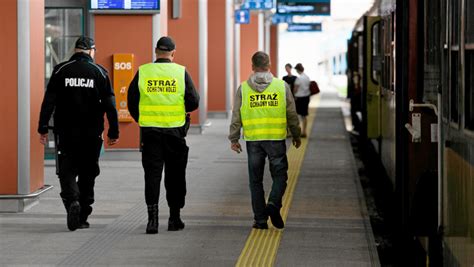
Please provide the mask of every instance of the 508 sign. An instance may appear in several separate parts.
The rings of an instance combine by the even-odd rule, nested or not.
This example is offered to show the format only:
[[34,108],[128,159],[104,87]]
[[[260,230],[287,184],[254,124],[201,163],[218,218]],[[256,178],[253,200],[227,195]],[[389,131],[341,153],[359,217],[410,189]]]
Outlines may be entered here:
[[114,65],[114,69],[117,70],[131,70],[132,68],[132,63],[130,62],[115,62]]

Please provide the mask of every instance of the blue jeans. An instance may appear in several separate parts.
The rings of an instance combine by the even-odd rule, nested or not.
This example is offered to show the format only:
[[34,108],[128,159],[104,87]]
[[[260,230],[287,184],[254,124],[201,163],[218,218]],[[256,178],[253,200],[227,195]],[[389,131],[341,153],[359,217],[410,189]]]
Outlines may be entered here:
[[281,209],[282,203],[282,198],[286,190],[288,175],[287,176],[288,164],[286,153],[286,144],[284,139],[280,141],[250,141],[246,142],[248,158],[249,184],[255,221],[259,223],[267,222],[268,216],[265,211],[265,197],[263,185],[263,177],[266,157],[268,157],[270,165],[270,170],[273,182],[270,194],[268,200],[268,204],[271,204]]

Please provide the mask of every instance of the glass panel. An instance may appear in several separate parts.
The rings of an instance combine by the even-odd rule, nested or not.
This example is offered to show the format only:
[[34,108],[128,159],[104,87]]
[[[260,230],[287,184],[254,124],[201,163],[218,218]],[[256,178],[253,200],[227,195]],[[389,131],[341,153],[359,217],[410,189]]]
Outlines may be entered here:
[[459,119],[459,111],[458,107],[459,99],[458,100],[459,94],[459,77],[458,79],[459,62],[458,51],[451,51],[451,88],[450,86],[451,95],[450,93],[451,121],[452,121],[457,123]]
[[465,113],[465,126],[467,129],[474,130],[474,50],[466,50],[466,56],[465,63],[466,67],[465,78],[465,90],[466,94]]
[[[84,34],[83,19],[83,12],[82,8],[46,8],[45,11],[45,85],[47,85],[51,76],[54,67],[60,63],[69,59],[73,55],[75,42],[78,37]],[[54,158],[54,144],[50,141],[45,150],[45,158]],[[54,136],[49,136],[49,140],[54,140]],[[52,125],[55,123],[51,122],[49,123]]]
[[466,43],[474,44],[474,1],[470,0],[466,2]]
[[79,8],[63,9],[65,8],[45,8],[45,74],[46,84],[49,80],[53,67],[60,63],[69,59],[74,52],[74,45],[77,38],[84,34],[83,28],[83,10]]
[[447,49],[446,48],[443,52],[443,64],[441,65],[442,71],[442,78],[443,76],[442,83],[442,89],[443,87],[442,94],[442,102],[443,100],[442,107],[442,112],[443,118],[448,119],[449,109],[449,95],[447,89],[449,86],[448,82],[449,76],[449,67],[448,63],[449,57],[449,53]]
[[440,29],[440,1],[433,1],[425,0],[425,6],[430,8],[425,8],[425,36],[424,53],[425,59],[424,76],[423,101],[428,103],[437,104],[437,96],[440,83],[440,59],[441,61],[440,40],[441,36]]
[[451,6],[451,10],[452,18],[451,16],[452,28],[452,45],[458,45],[459,43],[459,30],[460,32],[459,25],[460,18],[459,13],[459,0],[452,0]]
[[377,23],[373,25],[372,30],[372,65],[371,63],[372,69],[372,80],[378,84],[379,82],[379,78],[381,70],[381,59],[382,61],[381,52],[381,48],[380,46],[381,44],[379,36],[380,30],[379,31],[380,23]]

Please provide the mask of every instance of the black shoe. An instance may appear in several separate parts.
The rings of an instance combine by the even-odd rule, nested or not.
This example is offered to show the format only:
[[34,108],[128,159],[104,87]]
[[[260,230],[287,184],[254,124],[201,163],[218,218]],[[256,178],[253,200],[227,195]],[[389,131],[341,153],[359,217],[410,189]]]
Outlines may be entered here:
[[74,231],[79,228],[80,222],[80,209],[81,211],[80,205],[78,201],[73,201],[69,206],[67,216],[67,226],[70,231]]
[[254,222],[252,227],[256,229],[268,229],[268,224],[266,222],[262,223],[259,223],[254,221]]
[[271,204],[268,204],[266,208],[266,211],[267,213],[270,217],[272,223],[276,228],[280,229],[284,228],[284,223],[282,217],[281,217],[279,208]]
[[185,224],[184,223],[180,218],[172,219],[170,218],[168,222],[168,231],[177,231],[181,230],[185,228]]
[[157,234],[158,232],[158,204],[153,204],[155,205],[149,205],[147,206],[148,210],[148,222],[146,230],[147,235],[148,234]]
[[80,222],[78,229],[86,229],[90,228],[90,224],[86,221],[81,221],[83,222]]

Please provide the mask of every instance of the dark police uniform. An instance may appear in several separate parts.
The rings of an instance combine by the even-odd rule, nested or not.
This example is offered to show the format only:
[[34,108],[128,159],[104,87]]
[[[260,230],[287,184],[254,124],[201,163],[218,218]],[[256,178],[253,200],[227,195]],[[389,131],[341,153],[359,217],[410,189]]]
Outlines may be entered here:
[[[158,207],[158,202],[160,190],[160,184],[163,167],[165,171],[165,180],[166,196],[170,212],[168,230],[179,230],[185,227],[180,218],[180,209],[185,206],[186,184],[185,177],[188,158],[188,149],[185,139],[186,133],[189,126],[189,117],[185,113],[197,110],[199,103],[199,97],[189,73],[183,67],[173,63],[168,59],[158,59],[153,63],[147,64],[150,70],[147,75],[156,76],[157,81],[171,77],[175,80],[180,80],[184,82],[181,97],[170,101],[165,97],[161,99],[147,100],[148,96],[141,95],[139,82],[145,75],[145,65],[140,67],[128,89],[128,108],[132,117],[140,124],[142,136],[142,163],[145,173],[145,199],[148,207],[149,221],[147,228],[147,233],[157,233]],[[149,110],[157,110],[161,106],[168,106],[173,105],[177,106],[176,116],[186,120],[184,124],[170,122],[154,123],[161,120],[159,116],[148,116],[143,107],[145,101],[149,102]],[[161,94],[156,91],[166,88],[170,89],[173,83],[155,82],[156,87],[150,87],[156,96]],[[162,37],[171,45],[159,48],[166,51],[174,51],[174,45],[169,37]],[[174,67],[181,68],[184,77],[178,77],[170,70]],[[154,67],[160,68],[162,74],[153,71]],[[170,85],[166,87],[159,87],[159,84]],[[152,118],[146,122],[145,117]],[[163,113],[165,117],[171,113]]]
[[54,111],[54,132],[57,137],[57,144],[59,171],[58,175],[61,187],[61,196],[68,213],[68,228],[69,226],[69,208],[72,203],[78,201],[80,205],[80,212],[79,219],[81,223],[87,223],[87,218],[91,213],[94,200],[94,187],[95,179],[100,173],[98,161],[103,140],[101,136],[104,129],[104,113],[106,113],[109,124],[108,137],[112,139],[118,139],[119,134],[118,125],[118,117],[115,105],[114,93],[106,69],[94,63],[92,58],[86,53],[78,52],[67,61],[60,64],[55,67],[48,85],[41,109],[38,132],[45,135],[48,131],[48,123]]

